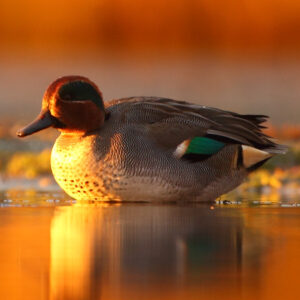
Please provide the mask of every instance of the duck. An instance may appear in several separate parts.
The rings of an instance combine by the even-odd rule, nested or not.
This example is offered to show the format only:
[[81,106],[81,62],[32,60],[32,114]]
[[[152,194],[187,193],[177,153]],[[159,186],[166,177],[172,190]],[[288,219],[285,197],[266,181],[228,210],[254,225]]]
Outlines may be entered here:
[[83,76],[64,76],[51,83],[43,95],[41,112],[33,122],[16,133],[21,138],[50,127],[58,129],[61,133],[56,140],[51,153],[51,169],[57,183],[68,195],[77,200],[114,201],[177,201],[210,202],[240,185],[248,175],[276,154],[283,154],[287,151],[285,146],[275,143],[270,137],[263,133],[263,123],[269,118],[265,115],[241,114],[211,107],[160,97],[132,97],[103,101],[102,93],[94,82]]

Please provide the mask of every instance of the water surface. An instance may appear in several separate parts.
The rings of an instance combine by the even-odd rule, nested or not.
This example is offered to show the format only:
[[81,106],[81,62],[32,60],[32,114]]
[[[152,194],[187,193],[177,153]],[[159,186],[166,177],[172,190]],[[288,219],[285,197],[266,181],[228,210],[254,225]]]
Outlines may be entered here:
[[39,193],[14,191],[13,198],[11,193],[2,192],[0,203],[0,299],[123,299],[283,299],[300,299],[300,288],[298,282],[300,270],[300,210],[295,203],[280,205],[249,205],[236,203],[227,205],[217,204],[213,206],[189,203],[181,204],[145,204],[139,203],[113,204],[75,203],[61,192],[47,192]]

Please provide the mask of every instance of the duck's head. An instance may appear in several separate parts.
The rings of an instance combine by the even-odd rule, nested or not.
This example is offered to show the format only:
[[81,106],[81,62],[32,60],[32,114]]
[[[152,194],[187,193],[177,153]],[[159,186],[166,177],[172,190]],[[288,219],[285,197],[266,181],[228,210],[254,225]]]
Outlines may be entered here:
[[42,108],[40,113],[36,119],[27,126],[17,132],[18,137],[24,137],[49,127],[53,127],[58,129],[63,133],[74,133],[83,134],[97,129],[101,127],[106,117],[102,96],[101,92],[95,84],[85,77],[79,76],[65,76],[56,80],[47,88],[42,101]]

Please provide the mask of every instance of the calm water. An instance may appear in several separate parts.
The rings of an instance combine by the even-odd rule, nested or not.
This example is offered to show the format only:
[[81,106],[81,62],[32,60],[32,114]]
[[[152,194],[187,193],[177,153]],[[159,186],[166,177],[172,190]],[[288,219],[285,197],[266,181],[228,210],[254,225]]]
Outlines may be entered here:
[[0,299],[60,299],[64,300],[113,299],[131,300],[142,299],[300,299],[299,275],[300,271],[300,208],[293,204],[288,205],[223,205],[205,206],[197,204],[107,204],[75,203],[59,192],[50,193],[24,192],[11,191],[0,193]]

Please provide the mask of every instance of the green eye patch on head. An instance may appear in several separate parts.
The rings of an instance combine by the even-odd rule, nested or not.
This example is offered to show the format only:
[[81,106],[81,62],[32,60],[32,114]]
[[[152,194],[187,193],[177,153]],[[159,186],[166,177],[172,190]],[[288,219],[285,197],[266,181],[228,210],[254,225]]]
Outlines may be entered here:
[[102,98],[98,91],[89,83],[84,81],[79,80],[77,81],[73,81],[66,83],[60,87],[59,91],[58,91],[60,98],[64,100],[75,101],[81,101],[88,100],[93,101],[96,105],[102,109],[104,108]]

